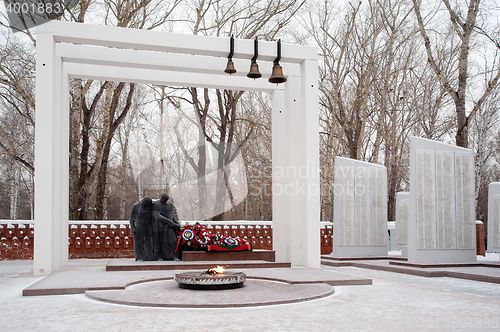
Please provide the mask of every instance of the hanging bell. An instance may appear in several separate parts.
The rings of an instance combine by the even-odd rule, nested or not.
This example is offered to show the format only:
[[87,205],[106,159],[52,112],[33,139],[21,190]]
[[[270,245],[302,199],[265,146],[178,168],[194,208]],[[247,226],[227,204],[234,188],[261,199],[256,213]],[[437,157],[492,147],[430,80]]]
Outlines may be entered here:
[[287,81],[287,78],[284,76],[282,68],[280,64],[278,63],[274,63],[271,76],[270,77],[268,81],[271,83],[279,84]]
[[278,84],[286,82],[287,80],[283,73],[283,70],[279,62],[281,58],[281,42],[280,38],[277,42],[277,56],[273,63],[273,66],[272,73],[268,81],[272,83]]
[[227,63],[226,68],[224,71],[225,73],[232,74],[236,73],[236,71],[233,60],[232,59],[228,59]]
[[251,78],[256,79],[262,77],[262,75],[259,70],[259,67],[256,61],[252,61],[251,64],[250,69],[247,75],[248,78]]
[[262,75],[259,70],[259,67],[257,63],[258,53],[258,40],[256,37],[254,40],[254,55],[251,60],[251,64],[250,69],[247,75],[248,78],[251,78],[256,79],[261,77]]
[[227,68],[223,71],[226,73],[231,74],[229,75],[236,73],[236,70],[232,58],[234,54],[234,37],[235,36],[231,35],[230,40],[230,52],[228,55],[228,59],[226,67]]

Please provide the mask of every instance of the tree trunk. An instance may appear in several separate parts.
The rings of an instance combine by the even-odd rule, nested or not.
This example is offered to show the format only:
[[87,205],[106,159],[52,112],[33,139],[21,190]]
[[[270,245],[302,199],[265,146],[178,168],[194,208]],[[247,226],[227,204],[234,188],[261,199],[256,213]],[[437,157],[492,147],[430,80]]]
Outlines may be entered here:
[[165,114],[165,104],[164,102],[166,97],[165,92],[165,88],[163,85],[161,88],[160,105],[159,103],[160,109],[159,137],[160,161],[160,183],[162,186],[161,190],[168,192],[168,188],[169,186],[166,174],[165,148],[165,125],[164,120]]
[[[92,117],[102,96],[106,90],[109,90],[109,82],[104,82],[101,86],[98,92],[94,98],[90,107],[88,109],[85,100],[85,92],[82,92],[82,98],[81,107],[83,110],[83,116],[81,136],[80,169],[80,173],[78,179],[78,191],[79,189],[77,204],[77,220],[83,220],[92,219],[94,215],[93,212],[93,206],[89,206],[91,201],[92,186],[93,178],[90,173],[94,170],[90,166],[89,161],[90,149],[91,145],[90,141],[90,137]],[[106,101],[104,107],[104,110],[106,107]],[[94,167],[96,166],[94,162]]]
[[[199,200],[199,217],[200,219],[207,215],[207,194],[206,171],[206,152],[205,137],[203,132],[200,128],[198,138],[198,152],[197,175],[198,198]],[[204,126],[204,124],[201,125]]]
[[109,109],[109,113],[106,117],[103,123],[108,126],[104,131],[106,136],[104,136],[106,140],[102,149],[101,155],[99,159],[100,165],[98,164],[97,186],[95,202],[96,215],[94,216],[99,220],[104,219],[105,211],[105,205],[107,181],[108,165],[111,146],[114,134],[124,119],[131,107],[134,90],[134,85],[130,83],[130,89],[127,97],[127,101],[123,109],[118,118],[114,121],[114,117],[119,104],[120,97],[125,83],[120,82],[114,91],[111,104]]
[[457,128],[456,137],[455,135],[456,141],[456,145],[458,146],[467,148],[469,145],[469,135],[468,130],[466,113],[465,108],[465,99],[457,101],[456,106]]
[[18,219],[18,204],[19,190],[18,171],[17,164],[16,166],[15,162],[11,162],[10,169],[10,184],[9,188],[10,204],[10,220],[14,220]]
[[121,152],[122,156],[122,160],[120,174],[121,172],[120,187],[120,197],[119,214],[120,220],[126,220],[126,204],[127,190],[126,186],[128,179],[128,172],[129,158],[128,154],[129,138],[129,134],[130,132],[128,128],[123,139],[119,135],[122,146]]
[[387,149],[386,158],[387,161],[386,166],[388,170],[388,221],[395,221],[396,202],[396,198],[397,186],[399,179],[399,174],[400,172],[397,161],[399,157],[399,147],[397,143],[397,130],[398,112],[392,111],[390,115],[391,125],[388,140],[386,144],[389,148]]
[[[198,135],[198,159],[196,164],[191,164],[197,175],[198,199],[199,204],[198,211],[198,219],[205,219],[209,213],[207,203],[207,194],[206,171],[206,142],[205,138],[206,126],[206,119],[209,109],[210,100],[208,96],[208,89],[204,89],[204,106],[200,107],[200,102],[198,96],[198,92],[196,88],[191,88],[190,91],[192,97],[195,115],[199,122]],[[187,159],[191,156],[186,155]]]
[[72,98],[70,108],[70,145],[69,168],[69,214],[71,220],[77,220],[79,215],[79,198],[80,194],[79,177],[80,153],[80,127],[82,107],[82,79],[72,79],[70,89]]

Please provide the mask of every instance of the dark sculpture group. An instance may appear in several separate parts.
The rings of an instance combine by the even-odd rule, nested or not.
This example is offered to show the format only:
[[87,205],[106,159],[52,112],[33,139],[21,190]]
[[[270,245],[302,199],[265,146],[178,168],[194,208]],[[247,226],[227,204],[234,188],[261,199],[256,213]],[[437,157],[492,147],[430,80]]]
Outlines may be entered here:
[[176,231],[180,229],[179,220],[174,203],[169,202],[169,198],[168,194],[162,194],[159,201],[154,201],[148,196],[144,197],[133,205],[130,218],[130,225],[133,232],[134,242],[134,251],[136,260],[146,261],[167,260],[174,260],[176,257],[175,249],[177,240]]

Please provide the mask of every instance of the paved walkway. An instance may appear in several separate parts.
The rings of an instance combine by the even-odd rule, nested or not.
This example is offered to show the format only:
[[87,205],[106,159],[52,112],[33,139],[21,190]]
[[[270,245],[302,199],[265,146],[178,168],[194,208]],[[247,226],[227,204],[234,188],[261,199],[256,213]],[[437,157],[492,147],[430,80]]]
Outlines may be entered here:
[[500,284],[500,263],[488,261],[479,261],[475,264],[462,264],[471,266],[453,266],[452,264],[448,266],[444,265],[436,267],[423,267],[413,266],[405,261],[382,259],[376,259],[364,260],[360,259],[350,260],[339,260],[330,256],[326,255],[322,257],[322,264],[335,267],[345,267],[350,266],[368,269],[372,269],[398,273],[415,275],[425,277],[449,277],[479,281],[496,283]]
[[[108,268],[114,260],[98,260],[79,259],[70,261],[70,265],[66,266],[63,271],[56,272],[44,278],[23,290],[23,295],[30,296],[79,294],[89,290],[120,290],[140,282],[159,280],[173,279],[176,273],[185,272],[186,268],[194,265],[189,262],[157,262],[149,267],[161,267],[161,265],[176,265],[177,270],[152,269],[148,270],[139,269],[120,271],[109,271]],[[195,270],[199,272],[210,267],[220,264],[232,271],[246,272],[248,279],[261,279],[284,282],[290,284],[296,284],[325,283],[332,286],[343,285],[371,285],[373,280],[342,273],[340,269],[319,271],[315,269],[299,268],[231,268],[231,265],[236,265],[233,261],[229,264],[222,262],[195,262],[202,267]],[[237,265],[246,266],[254,266],[256,262],[238,261]],[[145,266],[144,262],[138,262],[138,267]],[[134,266],[131,261],[127,261],[128,266]],[[119,262],[113,264],[123,264]]]
[[108,331],[212,331],[216,330],[241,331],[443,331],[500,331],[500,285],[496,284],[450,278],[430,278],[351,267],[324,267],[325,271],[332,270],[359,277],[373,279],[373,286],[335,286],[335,295],[307,302],[263,307],[207,309],[144,308],[111,304],[94,301],[81,294],[74,295],[22,297],[21,291],[39,279],[31,276],[31,261],[0,262],[0,326],[2,331],[89,331],[97,329]]

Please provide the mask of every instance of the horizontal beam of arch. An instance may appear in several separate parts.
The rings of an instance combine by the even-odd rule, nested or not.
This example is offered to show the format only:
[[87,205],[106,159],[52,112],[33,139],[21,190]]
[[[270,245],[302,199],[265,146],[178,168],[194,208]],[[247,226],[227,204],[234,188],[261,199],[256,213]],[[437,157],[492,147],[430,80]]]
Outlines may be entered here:
[[[222,57],[227,57],[229,50],[229,37],[214,37],[182,34],[104,26],[91,25],[71,22],[57,21],[50,21],[36,28],[36,33],[49,33],[53,34],[55,41],[59,42],[130,49],[143,50]],[[317,61],[318,53],[316,48],[308,46],[282,43],[282,63],[300,63],[307,59]],[[253,40],[235,38],[234,58],[251,59],[253,55]],[[276,56],[276,42],[259,41],[259,58],[264,61],[273,61]]]
[[[238,72],[232,75],[229,75],[223,72],[226,65],[227,58],[182,54],[166,53],[138,50],[133,50],[99,47],[90,47],[83,45],[75,45],[63,43],[56,45],[56,55],[60,57],[66,62],[107,64],[114,66],[157,69],[223,75],[230,81],[233,77],[246,77],[248,71],[250,66],[250,61],[243,59],[233,59]],[[267,79],[272,74],[272,63],[258,60],[260,71],[263,76],[259,81],[265,81],[271,86]],[[286,76],[300,76],[300,66],[297,64],[287,64],[284,70]],[[143,61],[147,58],[147,62]]]
[[234,77],[230,79],[222,75],[214,75],[189,72],[173,71],[138,68],[128,68],[125,70],[117,70],[117,67],[108,65],[73,63],[63,62],[63,71],[71,78],[94,79],[122,82],[152,84],[160,85],[197,87],[202,88],[213,88],[233,90],[242,90],[268,92],[275,90],[283,90],[284,86],[274,86],[261,80],[251,80],[245,77]]

